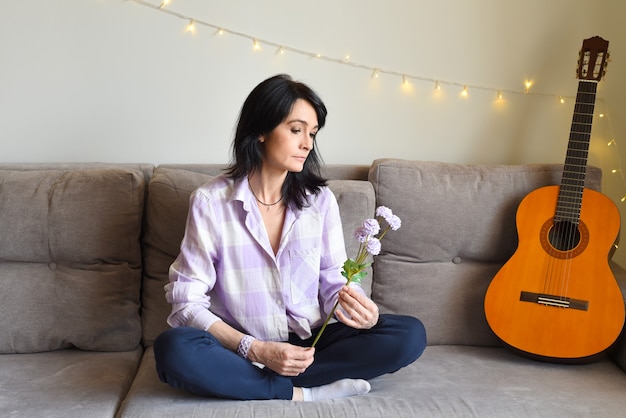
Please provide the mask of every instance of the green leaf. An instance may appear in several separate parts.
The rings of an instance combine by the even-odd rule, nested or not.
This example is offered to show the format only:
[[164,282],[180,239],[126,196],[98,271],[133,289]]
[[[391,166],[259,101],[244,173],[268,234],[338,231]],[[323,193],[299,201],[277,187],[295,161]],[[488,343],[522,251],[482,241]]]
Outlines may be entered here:
[[352,259],[347,259],[343,265],[343,269],[341,273],[343,277],[347,278],[347,284],[354,282],[360,284],[362,279],[366,276],[367,273],[363,271],[371,264],[369,263],[358,263]]
[[351,279],[351,282],[358,283],[356,284],[361,284],[362,279],[368,274],[364,271],[359,271],[359,272],[354,274]]

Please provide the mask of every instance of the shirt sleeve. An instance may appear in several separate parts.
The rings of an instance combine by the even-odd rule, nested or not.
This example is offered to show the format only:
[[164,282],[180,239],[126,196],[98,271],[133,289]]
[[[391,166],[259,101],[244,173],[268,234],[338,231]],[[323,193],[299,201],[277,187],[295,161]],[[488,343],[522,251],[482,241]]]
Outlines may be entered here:
[[173,307],[167,321],[171,327],[189,326],[205,330],[221,319],[209,310],[211,303],[209,293],[215,285],[216,275],[214,261],[217,257],[215,240],[219,236],[215,230],[213,211],[208,197],[197,190],[191,196],[184,238],[181,243],[180,253],[169,269],[169,277],[170,283],[165,286],[166,299]]

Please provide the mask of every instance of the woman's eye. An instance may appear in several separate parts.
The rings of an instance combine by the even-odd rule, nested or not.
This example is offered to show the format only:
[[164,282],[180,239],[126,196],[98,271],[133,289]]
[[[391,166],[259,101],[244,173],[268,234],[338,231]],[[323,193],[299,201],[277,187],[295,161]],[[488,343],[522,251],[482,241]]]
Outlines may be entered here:
[[292,129],[292,133],[297,134],[301,132],[301,130],[299,129]]

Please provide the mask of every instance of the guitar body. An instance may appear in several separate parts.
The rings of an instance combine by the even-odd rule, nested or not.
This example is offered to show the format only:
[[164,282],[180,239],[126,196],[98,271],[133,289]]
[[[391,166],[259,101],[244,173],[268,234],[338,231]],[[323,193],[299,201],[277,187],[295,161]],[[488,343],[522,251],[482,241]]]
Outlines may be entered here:
[[[555,226],[555,210],[559,193],[559,186],[549,186],[535,190],[525,197],[518,208],[516,220],[519,242],[518,247],[514,254],[495,276],[487,291],[484,304],[486,317],[490,327],[503,342],[516,349],[536,357],[559,360],[578,360],[594,356],[609,348],[615,341],[623,328],[625,315],[624,299],[608,264],[609,256],[618,237],[620,222],[618,209],[610,199],[601,193],[583,188],[579,223],[573,225],[574,232]],[[565,244],[558,236],[566,235]]]

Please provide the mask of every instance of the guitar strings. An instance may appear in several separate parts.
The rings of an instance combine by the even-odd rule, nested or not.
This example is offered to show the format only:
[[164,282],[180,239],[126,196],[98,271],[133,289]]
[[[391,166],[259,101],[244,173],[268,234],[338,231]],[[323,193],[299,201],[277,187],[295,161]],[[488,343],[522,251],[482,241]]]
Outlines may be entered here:
[[[576,219],[579,221],[570,225],[570,241],[568,246],[566,279],[563,296],[568,295],[571,274],[573,265],[574,249],[576,245],[581,245],[584,238],[579,231],[580,229],[582,206],[584,194],[584,188],[588,155],[589,143],[589,137],[587,137],[583,148],[584,156],[579,163],[580,167],[577,177],[577,189],[581,196],[577,196],[576,205]],[[588,92],[586,88],[584,94],[588,97],[581,103],[581,107],[587,105],[586,110],[582,115],[584,120],[580,123],[588,124],[589,128],[585,132],[588,130],[590,135],[597,88],[597,82],[591,81],[585,81],[585,86],[590,87]]]
[[[568,294],[573,265],[572,261],[575,255],[574,249],[586,238],[580,232],[581,213],[589,145],[588,138],[581,148],[576,147],[572,149],[573,136],[568,143],[568,157],[579,159],[578,164],[569,164],[577,166],[578,170],[571,172],[564,172],[559,193],[560,198],[566,179],[572,180],[571,184],[580,195],[573,196],[572,202],[568,202],[571,206],[567,206],[571,219],[576,219],[577,222],[555,218],[552,226],[553,230],[553,246],[554,256],[549,257],[546,280],[544,284],[544,293],[566,300]],[[578,125],[585,124],[592,125],[593,111],[595,105],[596,85],[588,91],[582,88],[585,82],[581,81],[578,94],[572,126],[572,134],[586,134],[586,132],[573,132],[573,128]],[[587,101],[579,102],[579,98],[586,94],[592,95]],[[563,258],[558,257],[559,250],[564,252]],[[587,111],[575,113],[579,109]],[[577,152],[582,152],[582,157],[578,156]],[[568,165],[566,160],[565,170]]]

